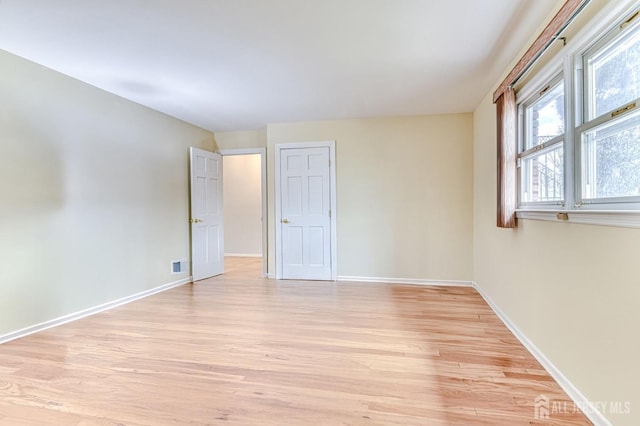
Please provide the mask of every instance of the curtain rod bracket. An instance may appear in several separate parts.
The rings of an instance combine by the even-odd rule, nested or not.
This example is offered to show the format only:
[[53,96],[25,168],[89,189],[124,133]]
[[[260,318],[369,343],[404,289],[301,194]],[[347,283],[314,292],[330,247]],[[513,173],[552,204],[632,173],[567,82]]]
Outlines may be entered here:
[[537,61],[551,44],[559,38],[563,39],[563,44],[567,41],[559,36],[585,7],[592,0],[565,0],[560,9],[533,43],[527,50],[493,93],[493,102],[495,103],[508,85],[516,83]]

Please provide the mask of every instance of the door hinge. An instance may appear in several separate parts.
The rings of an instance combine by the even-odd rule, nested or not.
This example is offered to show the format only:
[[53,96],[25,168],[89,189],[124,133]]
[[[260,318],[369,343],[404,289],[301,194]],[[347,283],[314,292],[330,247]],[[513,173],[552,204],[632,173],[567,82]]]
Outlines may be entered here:
[[329,218],[331,218],[332,214],[331,209],[329,209],[328,214],[329,214]]

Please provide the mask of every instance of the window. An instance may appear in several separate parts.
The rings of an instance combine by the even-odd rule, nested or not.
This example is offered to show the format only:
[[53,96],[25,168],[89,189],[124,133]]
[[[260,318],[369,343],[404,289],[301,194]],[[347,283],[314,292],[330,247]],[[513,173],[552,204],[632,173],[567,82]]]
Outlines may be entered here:
[[520,212],[547,210],[574,213],[588,211],[595,212],[640,211],[640,19],[638,11],[632,11],[607,31],[583,37],[579,42],[580,46],[567,47],[563,56],[555,59],[518,92],[518,169],[519,189],[518,193],[519,217],[528,217]]
[[561,204],[564,199],[564,177],[565,103],[564,82],[559,76],[555,81],[547,85],[520,107],[520,120],[522,132],[519,157],[520,175],[520,204]]
[[583,55],[584,104],[583,109],[584,122],[577,133],[580,157],[580,185],[577,198],[578,203],[600,204],[634,202],[640,201],[640,111],[637,107],[640,94],[640,25],[620,25],[611,32]]

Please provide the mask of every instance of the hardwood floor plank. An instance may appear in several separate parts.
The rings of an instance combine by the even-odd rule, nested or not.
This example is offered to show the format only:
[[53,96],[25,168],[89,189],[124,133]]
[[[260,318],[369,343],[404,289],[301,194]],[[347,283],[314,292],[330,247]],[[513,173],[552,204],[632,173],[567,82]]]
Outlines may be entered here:
[[590,425],[581,412],[557,414],[545,421],[534,419],[534,399],[542,393],[554,401],[569,401],[567,396],[494,314],[475,290],[463,287],[435,287],[385,284],[282,281],[262,279],[260,258],[226,258],[227,272],[222,276],[175,288],[109,311],[0,345],[0,425],[272,425],[519,425]]

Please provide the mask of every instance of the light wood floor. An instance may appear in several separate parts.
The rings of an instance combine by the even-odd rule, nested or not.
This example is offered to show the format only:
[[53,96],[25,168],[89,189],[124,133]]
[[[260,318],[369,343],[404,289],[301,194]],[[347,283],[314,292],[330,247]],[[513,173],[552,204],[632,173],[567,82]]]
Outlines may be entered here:
[[358,283],[275,281],[260,278],[260,259],[228,258],[226,275],[173,289],[107,312],[0,345],[0,425],[193,425],[218,424],[277,425],[508,425],[549,424],[564,425],[591,424],[580,414],[552,414],[549,421],[534,420],[534,399],[542,393],[553,401],[569,401],[567,396],[510,333],[473,289]]

